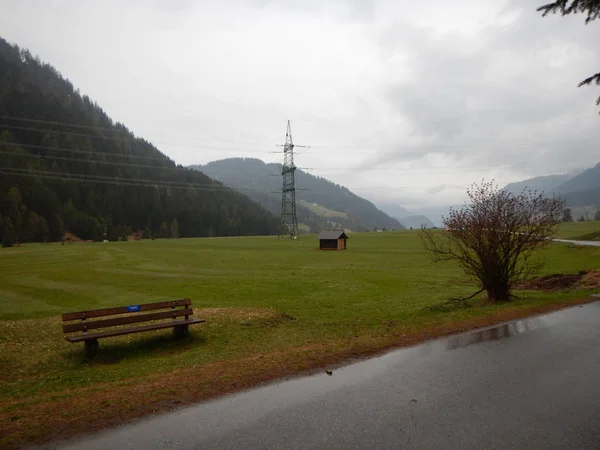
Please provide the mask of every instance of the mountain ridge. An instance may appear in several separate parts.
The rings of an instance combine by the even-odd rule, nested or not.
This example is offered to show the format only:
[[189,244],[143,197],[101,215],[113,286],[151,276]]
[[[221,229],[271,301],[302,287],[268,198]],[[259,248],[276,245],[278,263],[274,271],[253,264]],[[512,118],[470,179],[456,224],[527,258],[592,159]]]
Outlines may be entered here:
[[78,90],[50,64],[44,63],[29,52],[0,38],[0,149],[3,153],[0,182],[0,238],[6,246],[18,242],[62,239],[66,230],[85,240],[115,239],[129,235],[134,230],[144,230],[146,236],[179,237],[276,234],[279,220],[250,199],[203,174],[178,165],[143,138],[137,137],[122,124],[112,120],[99,105]]
[[419,228],[432,228],[437,226],[425,215],[412,215],[404,218],[400,221],[406,228],[416,229]]
[[525,188],[543,192],[548,195],[557,195],[564,199],[568,206],[600,205],[600,163],[597,163],[595,166],[569,174],[556,174],[536,177],[518,182],[507,184],[503,189],[515,194],[519,193]]
[[[348,188],[321,177],[315,176],[297,168],[295,174],[298,221],[310,226],[310,233],[335,228],[342,228],[353,231],[370,231],[374,229],[404,229],[400,222],[381,211],[371,202],[351,192]],[[271,175],[281,173],[281,163],[267,163],[257,158],[248,158],[238,157],[213,161],[204,165],[191,165],[192,169],[199,170],[233,188],[240,190],[274,214],[280,214],[281,178]],[[329,210],[343,213],[346,215],[320,215],[302,202],[319,205]]]
[[539,176],[520,181],[507,184],[503,189],[513,194],[519,194],[525,189],[535,190],[539,192],[551,193],[559,186],[573,177],[567,174],[553,174],[551,175]]
[[600,187],[600,161],[598,164],[585,170],[581,173],[567,180],[556,188],[557,193],[563,194],[588,191]]

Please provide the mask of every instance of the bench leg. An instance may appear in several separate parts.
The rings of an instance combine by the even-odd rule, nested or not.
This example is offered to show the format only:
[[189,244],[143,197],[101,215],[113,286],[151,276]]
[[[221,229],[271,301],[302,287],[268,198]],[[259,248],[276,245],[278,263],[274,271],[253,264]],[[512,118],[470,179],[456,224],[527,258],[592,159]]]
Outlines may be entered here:
[[182,338],[187,336],[188,334],[188,325],[183,325],[179,326],[175,326],[173,330],[174,330],[174,334],[175,338]]
[[93,340],[88,340],[84,341],[84,350],[85,356],[90,357],[94,356],[97,352],[99,345],[98,340],[96,339],[91,339]]

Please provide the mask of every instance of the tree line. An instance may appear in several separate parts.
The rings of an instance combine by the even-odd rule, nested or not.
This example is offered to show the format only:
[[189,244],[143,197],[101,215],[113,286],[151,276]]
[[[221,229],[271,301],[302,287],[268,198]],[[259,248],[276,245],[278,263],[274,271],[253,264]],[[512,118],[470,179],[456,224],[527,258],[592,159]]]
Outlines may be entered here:
[[[598,208],[594,214],[592,219],[590,219],[588,210],[585,215],[581,214],[576,220],[582,222],[592,220],[596,221],[600,221],[600,208]],[[562,222],[573,222],[574,220],[571,208],[565,208],[562,212]]]

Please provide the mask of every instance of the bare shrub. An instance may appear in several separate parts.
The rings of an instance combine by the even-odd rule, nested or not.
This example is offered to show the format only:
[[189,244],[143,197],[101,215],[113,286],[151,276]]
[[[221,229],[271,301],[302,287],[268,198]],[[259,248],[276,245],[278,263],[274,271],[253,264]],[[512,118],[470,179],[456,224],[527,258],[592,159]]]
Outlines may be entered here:
[[557,197],[550,198],[535,191],[525,190],[516,195],[500,189],[492,182],[481,181],[481,184],[473,184],[467,191],[470,202],[460,209],[451,209],[449,215],[443,219],[443,229],[440,233],[433,230],[422,230],[421,237],[425,248],[430,251],[434,261],[458,261],[465,273],[477,281],[480,289],[470,297],[458,300],[465,300],[485,291],[489,302],[503,302],[512,299],[511,291],[515,284],[531,275],[541,267],[541,260],[533,258],[534,251],[549,244],[561,219],[564,206],[563,202]]

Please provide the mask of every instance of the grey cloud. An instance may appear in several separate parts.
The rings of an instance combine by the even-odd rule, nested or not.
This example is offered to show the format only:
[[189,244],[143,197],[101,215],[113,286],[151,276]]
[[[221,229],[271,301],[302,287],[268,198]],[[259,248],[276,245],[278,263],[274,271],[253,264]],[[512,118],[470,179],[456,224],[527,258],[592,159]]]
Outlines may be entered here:
[[249,0],[241,3],[247,5],[256,6],[266,12],[270,10],[284,11],[289,14],[301,14],[313,16],[334,10],[339,20],[366,21],[373,19],[374,9],[374,2],[371,0],[341,0],[333,2],[324,2],[321,0]]
[[579,81],[600,68],[600,21],[585,25],[583,16],[542,18],[535,8],[546,0],[511,0],[504,2],[427,0],[417,2],[390,0],[340,0],[329,2],[314,0],[231,0],[220,2],[142,0],[93,2],[84,0],[12,2],[1,0],[0,28],[5,38],[33,51],[58,69],[86,94],[100,103],[111,116],[158,145],[160,149],[182,164],[200,163],[231,156],[280,157],[269,153],[284,137],[286,120],[291,118],[296,142],[316,147],[298,155],[298,166],[343,169],[331,175],[332,180],[363,192],[391,196],[410,205],[437,204],[459,201],[465,185],[484,177],[500,176],[508,180],[563,171],[598,162],[600,133],[596,87],[575,88]]
[[447,186],[442,184],[443,185],[434,186],[428,189],[427,188],[427,193],[434,195],[443,191],[447,188]]
[[[503,165],[514,170],[533,170],[540,173],[574,167],[573,148],[578,148],[579,161],[593,162],[598,156],[596,143],[600,135],[600,127],[592,107],[595,96],[591,89],[584,92],[575,88],[580,76],[574,76],[574,68],[584,76],[600,66],[600,54],[596,51],[600,38],[600,24],[590,24],[597,29],[585,29],[584,21],[567,18],[551,22],[549,18],[542,19],[535,9],[539,2],[529,1],[508,4],[504,12],[519,12],[519,18],[512,24],[489,27],[476,36],[477,42],[449,33],[443,41],[430,30],[412,28],[407,24],[383,33],[380,43],[388,55],[394,55],[394,36],[399,51],[409,52],[411,73],[408,79],[389,83],[383,93],[398,115],[407,119],[412,125],[411,137],[424,141],[421,151],[385,153],[365,161],[364,168],[375,167],[397,161],[405,161],[414,155],[417,159],[428,153],[441,152],[466,165]],[[569,64],[550,63],[551,58],[556,60],[569,59]],[[405,136],[397,145],[401,149],[407,140]],[[410,48],[402,44],[410,38]]]

